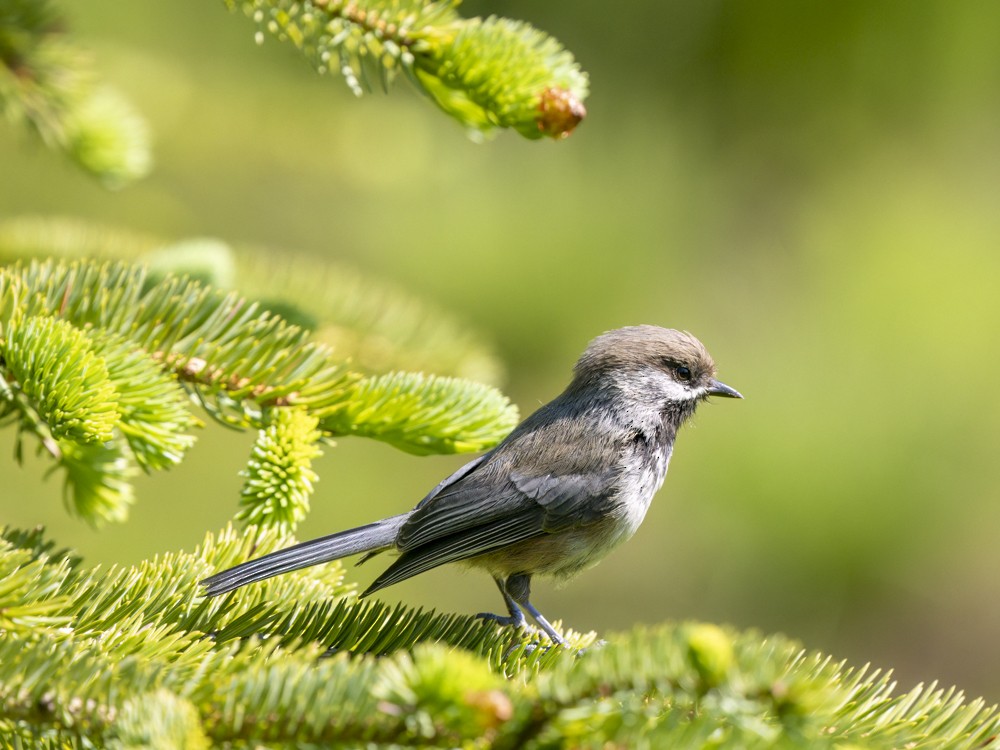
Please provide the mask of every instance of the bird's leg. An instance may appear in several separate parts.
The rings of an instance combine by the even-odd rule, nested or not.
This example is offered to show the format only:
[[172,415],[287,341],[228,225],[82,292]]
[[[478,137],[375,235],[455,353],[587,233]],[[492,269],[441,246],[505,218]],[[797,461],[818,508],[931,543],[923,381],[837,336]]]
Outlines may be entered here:
[[506,583],[500,586],[507,600],[512,600],[514,604],[524,608],[547,634],[554,643],[561,645],[566,645],[565,640],[533,605],[529,602],[530,592],[530,574],[513,574],[507,578]]
[[509,616],[507,617],[491,613],[480,613],[476,615],[477,618],[492,621],[504,626],[509,626],[517,628],[523,628],[526,624],[526,620],[523,613],[505,589],[503,581],[499,578],[495,577],[494,579],[503,597],[509,612]]

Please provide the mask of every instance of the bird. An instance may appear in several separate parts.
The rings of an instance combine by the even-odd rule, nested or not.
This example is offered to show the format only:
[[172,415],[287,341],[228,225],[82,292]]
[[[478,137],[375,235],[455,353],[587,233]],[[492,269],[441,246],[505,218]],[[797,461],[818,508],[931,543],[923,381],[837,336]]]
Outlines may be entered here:
[[712,396],[743,399],[737,390],[717,380],[714,361],[700,341],[687,332],[650,325],[635,325],[608,331],[593,339],[575,364],[571,381],[562,393],[523,420],[505,439],[440,482],[410,511],[279,550],[208,577],[201,582],[210,597],[301,568],[363,553],[362,562],[381,552],[392,551],[398,555],[361,595],[365,596],[446,563],[462,563],[489,572],[501,592],[508,614],[481,613],[476,617],[521,629],[527,626],[525,610],[554,643],[565,645],[564,638],[530,601],[532,577],[543,576],[565,580],[590,567],[635,533],[665,478],[678,430],[694,414],[698,404]]

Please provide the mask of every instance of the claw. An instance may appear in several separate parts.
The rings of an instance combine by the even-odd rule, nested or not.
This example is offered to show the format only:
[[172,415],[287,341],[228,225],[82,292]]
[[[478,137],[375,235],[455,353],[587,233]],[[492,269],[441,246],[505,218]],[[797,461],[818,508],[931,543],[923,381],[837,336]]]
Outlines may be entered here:
[[491,613],[482,612],[475,615],[476,618],[494,622],[502,626],[507,626],[520,629],[528,625],[522,612],[518,611],[516,615],[513,613],[509,616],[504,616]]

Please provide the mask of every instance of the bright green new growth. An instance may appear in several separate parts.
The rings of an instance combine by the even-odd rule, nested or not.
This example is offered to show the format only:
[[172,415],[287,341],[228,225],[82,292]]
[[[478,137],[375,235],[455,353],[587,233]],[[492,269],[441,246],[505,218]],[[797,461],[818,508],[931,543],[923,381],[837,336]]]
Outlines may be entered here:
[[[997,747],[1000,719],[994,709],[932,685],[897,696],[888,676],[845,668],[790,641],[700,624],[669,625],[612,637],[599,647],[593,634],[566,633],[570,648],[535,648],[539,636],[465,616],[359,601],[339,562],[296,571],[209,600],[197,583],[211,573],[296,542],[291,531],[307,510],[320,440],[337,435],[368,435],[416,453],[487,448],[516,423],[516,411],[493,388],[452,378],[410,373],[355,373],[303,330],[237,294],[125,262],[35,262],[0,269],[0,411],[53,456],[66,475],[67,504],[89,521],[122,519],[132,498],[130,479],[139,469],[161,469],[180,461],[192,438],[191,397],[226,424],[258,430],[239,516],[248,526],[209,536],[196,551],[165,554],[131,567],[88,569],[37,530],[0,532],[0,748],[300,746],[453,748],[758,747],[844,748]],[[52,374],[64,383],[97,384],[93,404],[73,387],[54,388]],[[87,423],[80,402],[101,419]]]
[[67,218],[31,217],[0,221],[0,261],[11,262],[21,259],[72,258],[84,257],[126,260],[147,265],[149,283],[169,275],[184,275],[222,289],[234,288],[286,320],[310,331],[313,339],[331,346],[340,361],[349,361],[360,373],[375,374],[395,370],[433,372],[497,385],[502,379],[502,367],[494,352],[482,341],[482,336],[448,314],[400,288],[366,276],[353,269],[302,254],[268,248],[238,246],[232,249],[222,241],[197,238],[172,242],[144,234]]
[[147,471],[166,468],[179,462],[195,439],[185,431],[196,422],[189,410],[189,401],[174,377],[168,374],[138,346],[113,332],[50,316],[61,310],[32,296],[32,285],[16,274],[0,270],[0,414],[17,423],[21,432],[33,434],[65,473],[64,498],[68,509],[92,523],[123,520],[134,498],[130,481],[140,468]]
[[113,440],[106,443],[86,445],[63,439],[58,445],[59,452],[57,466],[64,471],[63,501],[69,511],[96,526],[104,522],[122,522],[126,520],[129,507],[134,503],[135,497],[131,481],[138,472],[138,467],[131,461],[121,440]]
[[105,334],[94,347],[100,353],[108,368],[108,374],[117,391],[120,416],[117,426],[138,466],[147,471],[165,469],[180,462],[184,454],[194,444],[194,438],[185,431],[197,423],[189,409],[189,400],[172,375],[163,371],[156,361],[123,337]]
[[19,425],[20,435],[32,434],[65,472],[66,506],[92,523],[123,519],[134,498],[130,481],[137,470],[161,470],[179,462],[194,440],[189,430],[198,423],[190,411],[194,401],[215,419],[235,428],[262,430],[249,465],[240,519],[292,529],[305,514],[315,478],[310,462],[319,452],[318,441],[340,435],[360,435],[379,439],[416,454],[484,450],[499,441],[517,422],[517,411],[495,388],[460,379],[409,373],[367,377],[334,358],[330,349],[311,340],[309,332],[233,292],[219,291],[193,280],[169,275],[151,278],[143,267],[120,262],[46,262],[0,269],[0,414]]
[[[417,0],[223,0],[231,8],[241,7],[262,28],[299,48],[321,73],[336,68],[357,95],[372,89],[375,79],[384,90],[401,71],[446,113],[480,136],[508,127],[529,138],[568,136],[584,117],[588,80],[573,58],[556,40],[523,22],[499,18],[463,19],[454,11],[459,2]],[[109,188],[119,188],[148,174],[152,165],[148,125],[115,89],[98,81],[91,69],[89,57],[68,39],[64,22],[49,0],[5,0],[0,3],[0,113],[10,122],[27,126],[46,145],[61,152]]]
[[456,22],[450,35],[427,34],[425,55],[417,54],[413,67],[406,69],[443,110],[455,118],[484,133],[496,128],[513,128],[527,138],[567,137],[586,114],[583,104],[589,83],[571,55],[554,39],[523,22],[495,17]]
[[3,356],[7,373],[5,389],[10,395],[7,401],[9,411],[20,406],[13,392],[16,387],[21,397],[36,408],[37,416],[47,425],[53,439],[66,439],[85,444],[101,443],[111,439],[113,430],[120,418],[117,392],[113,384],[105,360],[95,352],[87,334],[66,322],[43,316],[19,316],[3,323],[4,335]]
[[[351,395],[340,408],[322,419],[324,429],[334,435],[356,434],[376,438],[408,452],[419,454],[466,452],[480,450],[484,444],[495,441],[495,436],[508,434],[517,424],[518,414],[507,407],[507,399],[493,388],[472,382],[426,376],[418,373],[391,373],[365,379],[352,386]],[[451,420],[444,424],[448,414]]]
[[197,708],[188,700],[179,697],[164,688],[131,697],[124,702],[118,716],[113,737],[108,744],[109,750],[125,750],[133,748],[175,748],[187,750],[205,750],[212,746],[200,723]]
[[191,553],[167,554],[134,567],[90,571],[38,531],[0,531],[0,748],[297,746],[533,749],[570,747],[689,748],[996,748],[1000,718],[994,709],[933,685],[897,695],[888,674],[848,668],[785,639],[698,623],[663,626],[610,636],[604,646],[570,632],[570,643],[588,650],[525,648],[532,636],[471,618],[357,601],[336,563],[298,571],[210,601],[198,594],[197,580],[219,566],[286,545],[291,540],[275,531],[250,527],[244,534],[229,528]]
[[247,469],[243,473],[246,479],[241,495],[241,508],[236,517],[249,524],[275,527],[291,532],[308,513],[310,496],[318,477],[311,467],[312,460],[322,454],[318,444],[321,437],[317,417],[300,408],[271,409],[267,414],[265,427],[259,431]]
[[240,7],[266,31],[297,46],[321,72],[337,69],[355,94],[360,95],[377,80],[385,91],[401,70],[445,112],[477,134],[488,134],[499,128],[511,128],[528,138],[568,136],[585,115],[583,103],[588,91],[588,80],[573,58],[555,39],[523,22],[494,17],[463,19],[454,11],[458,3],[423,0],[224,0],[230,8]]

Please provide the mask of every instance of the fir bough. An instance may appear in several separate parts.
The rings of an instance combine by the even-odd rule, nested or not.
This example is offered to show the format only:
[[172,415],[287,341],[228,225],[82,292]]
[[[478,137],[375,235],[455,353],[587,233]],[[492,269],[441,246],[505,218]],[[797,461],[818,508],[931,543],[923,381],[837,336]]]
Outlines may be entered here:
[[120,187],[149,173],[151,160],[147,126],[126,100],[114,89],[97,81],[90,67],[89,57],[68,38],[63,21],[49,0],[4,0],[0,5],[0,112],[8,121],[26,126],[48,146],[63,151],[73,161],[108,187]]
[[258,522],[272,521],[290,528],[302,517],[315,476],[309,466],[319,441],[339,435],[361,435],[380,439],[413,453],[446,453],[486,449],[500,440],[516,423],[516,409],[493,388],[464,380],[412,374],[365,377],[300,328],[254,302],[181,276],[151,277],[143,266],[114,261],[34,262],[0,269],[0,417],[18,427],[18,456],[29,436],[65,470],[67,506],[91,522],[123,519],[133,498],[129,480],[136,470],[154,471],[176,464],[193,441],[192,402],[200,404],[207,415],[234,428],[263,430],[249,474],[242,517]]
[[394,370],[417,371],[497,384],[502,380],[502,365],[481,334],[469,328],[452,315],[385,281],[374,279],[344,265],[285,250],[240,245],[232,246],[217,239],[199,238],[168,240],[139,232],[64,217],[21,217],[0,221],[0,261],[10,263],[18,260],[85,257],[142,263],[148,270],[146,283],[152,284],[168,275],[183,275],[220,289],[235,290],[259,303],[261,310],[267,310],[310,332],[312,339],[332,346],[339,360],[349,360],[358,371],[370,375]]
[[1000,719],[995,708],[933,685],[899,693],[888,674],[852,669],[785,639],[695,622],[640,629],[598,643],[595,635],[564,630],[569,647],[549,647],[533,630],[515,631],[475,618],[359,599],[340,562],[300,570],[207,600],[198,583],[212,572],[295,543],[293,528],[307,508],[319,442],[337,435],[366,435],[417,453],[488,448],[514,425],[516,414],[505,398],[488,386],[416,373],[370,374],[353,368],[265,305],[197,281],[119,261],[38,261],[0,269],[0,418],[19,429],[19,443],[34,441],[65,472],[68,504],[88,520],[120,520],[132,499],[130,478],[136,471],[166,468],[182,458],[195,425],[190,400],[204,404],[207,414],[235,427],[258,430],[240,513],[245,529],[226,528],[192,551],[162,554],[133,566],[92,569],[37,530],[0,531],[0,748],[248,747],[597,748],[1000,748]]
[[[464,19],[455,12],[456,0],[223,0],[231,8],[240,7],[258,23],[261,42],[265,31],[297,46],[321,72],[336,68],[356,94],[372,89],[375,81],[385,90],[401,71],[445,112],[480,136],[507,127],[529,138],[568,136],[586,115],[587,78],[569,52],[554,39],[526,23],[497,17]],[[146,175],[152,166],[148,126],[119,92],[96,79],[88,55],[68,38],[63,20],[50,0],[6,0],[0,4],[0,115],[14,124],[26,126],[46,145],[61,152],[108,187],[118,188]]]
[[375,82],[386,90],[401,71],[446,113],[480,136],[501,128],[511,128],[528,138],[567,137],[586,115],[583,103],[588,91],[588,77],[558,41],[526,23],[497,17],[464,19],[455,12],[458,0],[224,0],[230,8],[240,8],[258,24],[257,41],[263,41],[265,31],[298,47],[320,72],[337,69],[357,96],[374,87]]
[[704,748],[997,748],[1000,719],[996,711],[953,690],[919,686],[900,695],[887,675],[847,667],[784,638],[696,623],[668,625],[610,636],[604,644],[570,633],[571,649],[534,647],[531,632],[519,634],[483,621],[357,601],[336,564],[298,571],[222,599],[204,600],[195,582],[208,571],[248,554],[251,535],[262,553],[292,540],[267,529],[210,536],[195,552],[166,555],[130,568],[89,570],[41,534],[7,529],[0,536],[0,747],[226,747],[234,744],[337,747],[380,746],[439,748]]
[[320,455],[318,418],[301,408],[273,409],[267,415],[266,423],[258,434],[247,469],[243,472],[246,480],[241,495],[241,509],[237,515],[237,519],[256,525],[274,526],[291,531],[308,514],[310,494],[318,477],[311,467],[312,460]]
[[[53,438],[63,438],[86,444],[102,443],[111,439],[113,429],[120,419],[116,390],[110,378],[105,360],[93,351],[93,346],[86,334],[65,321],[45,316],[19,316],[6,321],[4,328],[4,362],[8,377],[4,379],[6,389],[11,395],[7,400],[9,410],[34,407],[38,419],[44,422]],[[23,399],[13,398],[13,388],[18,388]]]

